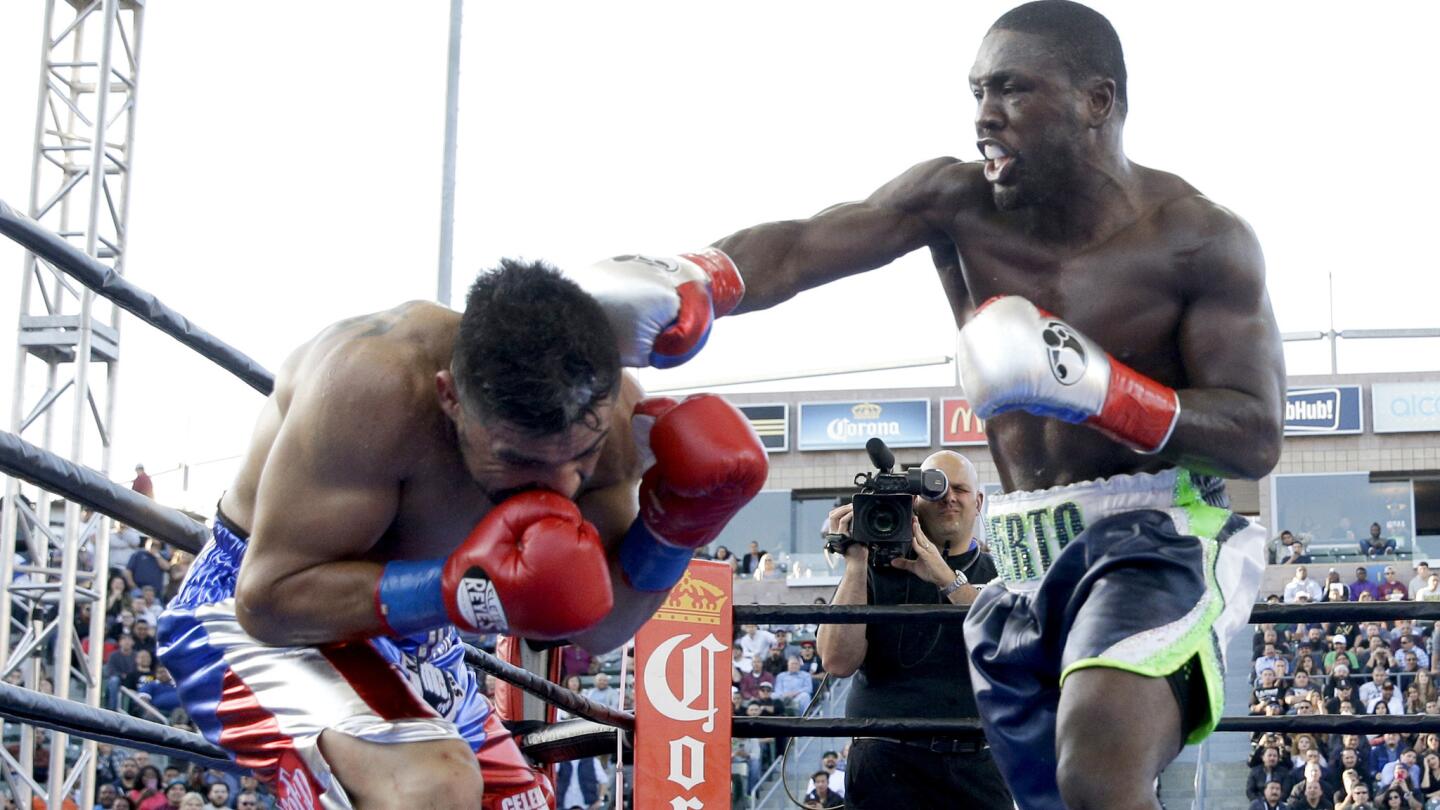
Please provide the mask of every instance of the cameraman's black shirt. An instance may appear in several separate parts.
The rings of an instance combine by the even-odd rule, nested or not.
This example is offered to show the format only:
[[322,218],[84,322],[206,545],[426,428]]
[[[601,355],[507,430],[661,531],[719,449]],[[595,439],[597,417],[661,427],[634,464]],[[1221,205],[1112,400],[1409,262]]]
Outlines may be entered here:
[[[867,627],[867,654],[853,681],[846,708],[847,717],[918,717],[959,718],[979,716],[970,681],[967,651],[964,645],[961,620],[940,624],[872,624]],[[926,604],[949,604],[935,586],[897,568],[868,569],[867,603],[873,605]],[[944,558],[951,569],[963,572],[972,584],[988,583],[998,575],[992,558],[976,549]]]

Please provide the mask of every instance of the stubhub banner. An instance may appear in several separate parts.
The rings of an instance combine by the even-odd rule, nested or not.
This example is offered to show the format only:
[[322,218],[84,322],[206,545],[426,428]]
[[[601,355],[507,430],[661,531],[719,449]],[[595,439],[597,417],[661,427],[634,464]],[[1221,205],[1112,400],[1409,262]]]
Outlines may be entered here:
[[1287,389],[1286,396],[1284,431],[1286,436],[1352,434],[1362,433],[1364,428],[1360,386],[1356,385],[1292,389]]
[[928,447],[931,443],[931,415],[929,399],[826,402],[799,403],[798,449],[802,451],[821,450],[863,449],[870,437],[880,437],[891,448]]
[[1376,433],[1401,432],[1440,432],[1440,382],[1418,382],[1414,383],[1374,383],[1371,387],[1374,428]]

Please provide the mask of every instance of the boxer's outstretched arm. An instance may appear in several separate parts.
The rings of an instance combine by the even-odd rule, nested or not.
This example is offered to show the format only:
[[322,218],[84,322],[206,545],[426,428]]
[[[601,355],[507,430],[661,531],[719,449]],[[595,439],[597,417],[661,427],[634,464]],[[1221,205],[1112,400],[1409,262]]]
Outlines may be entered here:
[[1250,227],[1230,213],[1219,209],[1211,215],[1222,219],[1219,233],[1197,248],[1184,272],[1191,285],[1178,334],[1188,385],[1178,392],[1182,412],[1162,455],[1193,469],[1229,477],[1257,479],[1269,473],[1278,461],[1282,439],[1285,374],[1281,339],[1265,287],[1263,255]]
[[383,565],[359,559],[376,544],[395,517],[403,478],[413,452],[407,429],[415,412],[409,382],[414,375],[362,365],[358,360],[338,360],[336,367],[323,369],[325,382],[299,385],[268,457],[257,493],[253,531],[237,583],[236,612],[243,629],[266,644],[311,645],[380,635],[386,632],[375,611],[374,596]]
[[745,294],[736,313],[770,308],[802,291],[854,274],[878,268],[904,255],[947,237],[934,220],[960,186],[955,169],[963,164],[953,158],[938,158],[916,165],[869,196],[866,200],[835,205],[808,219],[766,223],[739,231],[714,243],[733,259],[745,281]]

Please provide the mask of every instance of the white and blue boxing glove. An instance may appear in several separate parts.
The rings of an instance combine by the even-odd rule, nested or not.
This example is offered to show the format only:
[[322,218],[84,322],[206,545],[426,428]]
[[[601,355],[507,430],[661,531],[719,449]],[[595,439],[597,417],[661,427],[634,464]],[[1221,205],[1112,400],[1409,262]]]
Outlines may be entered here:
[[687,361],[702,349],[714,319],[732,312],[744,296],[744,283],[732,259],[715,247],[673,257],[619,256],[594,264],[570,276],[605,309],[618,340],[622,363],[629,367],[671,368]]
[[958,353],[961,375],[968,399],[981,419],[1016,409],[1069,422],[1087,424],[1142,453],[1156,453],[1164,447],[1179,420],[1180,406],[1177,392],[1120,362],[1067,323],[1019,296],[996,296],[982,304],[960,332]]

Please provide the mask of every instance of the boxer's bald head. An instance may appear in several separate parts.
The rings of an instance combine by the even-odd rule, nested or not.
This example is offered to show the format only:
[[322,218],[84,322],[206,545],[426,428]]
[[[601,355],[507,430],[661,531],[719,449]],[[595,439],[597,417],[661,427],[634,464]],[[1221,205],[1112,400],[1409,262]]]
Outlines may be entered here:
[[962,455],[948,450],[941,450],[922,461],[922,469],[944,471],[949,482],[949,490],[942,500],[931,502],[916,498],[915,512],[926,535],[939,546],[949,546],[947,554],[958,554],[966,550],[973,535],[975,521],[983,504],[983,494],[980,490],[976,471],[972,463]]
[[594,468],[608,428],[621,376],[618,346],[606,316],[596,301],[549,265],[504,259],[496,269],[482,273],[470,288],[455,342],[450,368],[437,373],[436,383],[442,409],[455,425],[458,447],[472,476],[496,502],[525,489],[547,488],[572,498]]

